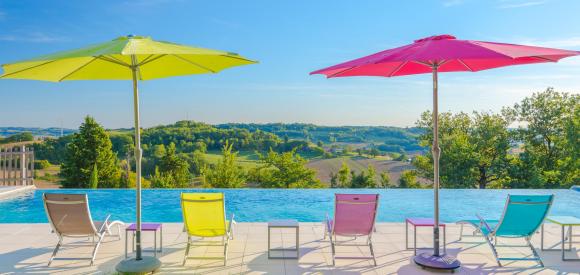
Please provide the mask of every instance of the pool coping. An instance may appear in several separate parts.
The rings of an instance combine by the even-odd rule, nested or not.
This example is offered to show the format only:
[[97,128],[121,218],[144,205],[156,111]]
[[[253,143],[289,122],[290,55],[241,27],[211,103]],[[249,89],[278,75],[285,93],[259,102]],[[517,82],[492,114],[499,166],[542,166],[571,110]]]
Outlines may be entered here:
[[11,198],[22,194],[31,191],[38,189],[33,185],[28,185],[26,186],[1,186],[0,189],[0,200]]

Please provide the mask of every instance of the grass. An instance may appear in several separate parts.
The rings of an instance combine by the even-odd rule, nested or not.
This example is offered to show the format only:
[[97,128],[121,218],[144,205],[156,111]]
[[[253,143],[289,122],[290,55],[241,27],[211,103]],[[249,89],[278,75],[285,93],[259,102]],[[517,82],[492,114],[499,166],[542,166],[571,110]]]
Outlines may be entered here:
[[[254,168],[259,166],[259,157],[255,152],[251,151],[242,151],[238,153],[237,160],[237,164],[242,167],[248,169]],[[205,158],[209,163],[214,164],[218,162],[218,161],[222,159],[222,153],[218,150],[212,150],[205,153]]]

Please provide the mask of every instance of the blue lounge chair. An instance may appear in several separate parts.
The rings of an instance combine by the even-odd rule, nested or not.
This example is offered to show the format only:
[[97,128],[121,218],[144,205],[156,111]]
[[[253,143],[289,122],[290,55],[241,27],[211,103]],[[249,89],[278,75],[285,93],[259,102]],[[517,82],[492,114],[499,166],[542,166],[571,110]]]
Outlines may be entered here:
[[[501,260],[516,261],[537,261],[543,268],[543,263],[540,257],[530,241],[533,235],[540,227],[547,216],[553,201],[553,195],[508,195],[503,214],[499,220],[486,220],[477,214],[478,220],[467,220],[456,222],[462,226],[465,224],[469,224],[475,227],[478,232],[482,234],[492,251],[499,266],[502,266]],[[521,258],[500,258],[496,249],[497,238],[524,238],[528,247],[532,250],[533,257]]]

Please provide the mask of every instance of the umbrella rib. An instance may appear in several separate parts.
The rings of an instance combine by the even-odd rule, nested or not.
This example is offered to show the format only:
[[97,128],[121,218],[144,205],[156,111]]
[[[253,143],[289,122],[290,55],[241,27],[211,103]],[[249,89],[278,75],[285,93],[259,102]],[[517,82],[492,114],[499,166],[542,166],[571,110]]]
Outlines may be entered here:
[[12,75],[26,71],[32,69],[48,64],[54,62],[58,61],[56,60],[49,60],[49,61],[33,66],[17,71],[0,76],[0,78],[4,78],[4,77]]
[[420,61],[412,61],[412,62],[422,65],[426,66],[431,67],[434,65],[426,62]]
[[140,61],[142,62],[137,65],[142,65],[144,63],[153,56],[154,56],[154,54],[150,54],[150,55],[146,57],[143,61]]
[[173,56],[181,60],[186,62],[203,69],[208,71],[212,73],[216,73],[217,72],[213,70],[204,66],[198,64],[182,57],[174,54],[170,54]]
[[121,61],[118,61],[109,57],[105,56],[96,56],[95,58],[103,60],[109,62],[119,65],[127,67],[129,67],[131,66]]
[[149,58],[149,57],[145,59],[145,60],[138,64],[138,66],[142,66],[146,64],[150,63],[161,58],[165,56],[167,56],[167,54],[161,54],[163,55],[159,55],[153,58]]
[[457,59],[459,63],[461,63],[464,67],[468,69],[469,71],[474,72],[474,70],[461,59]]
[[129,64],[117,58],[112,55],[103,55],[107,57],[107,58],[111,58],[111,59],[123,64],[127,64],[125,65],[130,66]]
[[351,70],[355,68],[356,68],[356,66],[352,66],[352,67],[347,68],[343,70],[327,76],[327,78],[330,78],[338,75]]
[[396,73],[404,66],[408,63],[408,61],[404,61],[406,62],[403,62],[388,75],[388,77],[391,77]]
[[539,56],[531,56],[538,59],[543,60],[550,62],[557,62],[557,60],[553,60],[545,57]]
[[60,79],[59,78],[59,82],[63,81],[66,78],[77,72],[85,67],[94,61],[97,60],[97,57],[92,57],[94,58],[90,60],[81,66],[71,72]]
[[254,63],[257,63],[257,61],[249,60],[244,58],[228,55],[221,55],[222,57],[226,57],[234,59],[246,61]]

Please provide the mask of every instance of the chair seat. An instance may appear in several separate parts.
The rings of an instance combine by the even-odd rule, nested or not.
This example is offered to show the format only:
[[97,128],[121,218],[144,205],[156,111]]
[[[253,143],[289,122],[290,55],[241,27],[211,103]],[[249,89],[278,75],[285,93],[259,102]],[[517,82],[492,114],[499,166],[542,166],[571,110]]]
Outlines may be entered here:
[[[487,228],[486,226],[481,226],[480,228],[481,222],[480,220],[463,220],[456,223],[465,223],[469,224],[473,226],[481,231],[483,235],[489,235],[489,233],[491,233]],[[486,220],[487,223],[492,230],[494,229],[499,222],[499,220]]]
[[230,223],[229,220],[226,220],[226,228],[207,228],[209,227],[201,228],[190,228],[185,230],[187,230],[189,235],[200,237],[220,237],[226,235],[229,230]]

